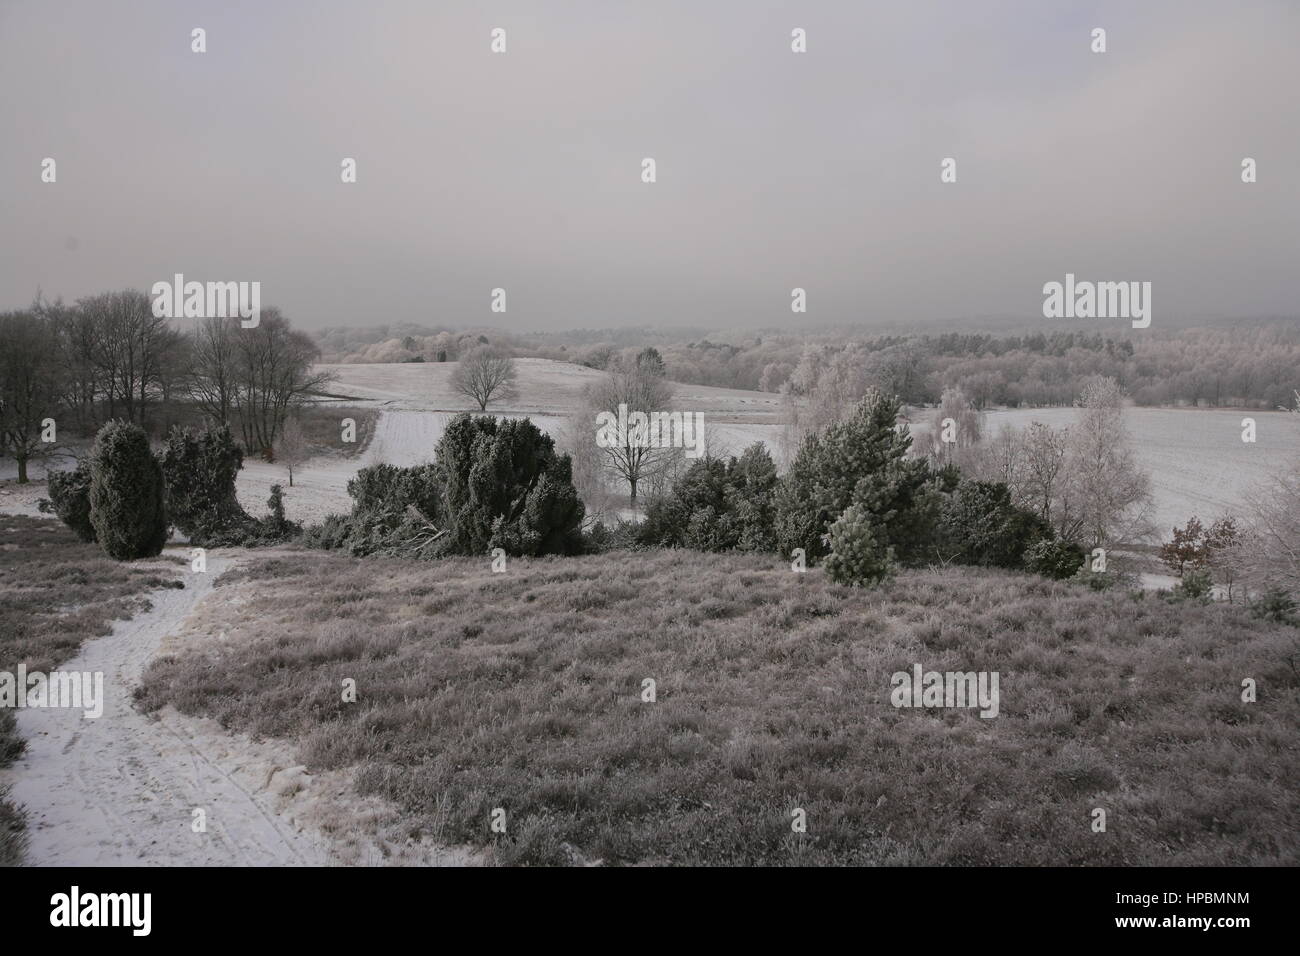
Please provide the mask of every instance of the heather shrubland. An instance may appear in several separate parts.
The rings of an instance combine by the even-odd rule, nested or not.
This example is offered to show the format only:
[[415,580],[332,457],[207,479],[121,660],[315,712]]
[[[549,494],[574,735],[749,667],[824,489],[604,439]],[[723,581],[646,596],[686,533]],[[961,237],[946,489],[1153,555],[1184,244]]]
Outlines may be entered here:
[[[210,627],[226,634],[151,666],[140,703],[214,717],[230,730],[291,739],[311,769],[351,768],[357,789],[396,801],[414,833],[491,847],[498,862],[541,864],[576,859],[663,864],[1250,865],[1300,863],[1295,732],[1300,709],[1296,629],[1254,619],[1241,607],[1082,587],[991,569],[903,570],[872,591],[838,586],[819,568],[800,575],[774,556],[651,550],[572,558],[511,559],[505,574],[492,573],[487,556],[428,562],[303,553],[255,559],[219,580]],[[927,669],[1000,672],[1001,713],[990,720],[964,709],[895,709],[890,703],[890,676],[919,662]],[[499,806],[509,815],[506,835],[491,833],[488,814]],[[807,811],[807,833],[790,829],[793,809]],[[1105,834],[1089,826],[1098,806],[1109,813]],[[340,687],[355,679],[358,701],[343,703]],[[1258,700],[1241,700],[1246,677],[1257,682]],[[655,681],[655,701],[644,700],[647,678]]]

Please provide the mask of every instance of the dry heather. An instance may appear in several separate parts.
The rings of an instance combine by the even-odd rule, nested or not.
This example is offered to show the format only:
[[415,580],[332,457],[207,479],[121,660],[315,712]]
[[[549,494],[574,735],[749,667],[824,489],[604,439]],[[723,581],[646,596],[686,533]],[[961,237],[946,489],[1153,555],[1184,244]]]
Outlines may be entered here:
[[[48,672],[76,654],[84,640],[109,633],[114,620],[127,618],[149,605],[140,592],[174,583],[159,573],[158,566],[122,563],[107,558],[97,545],[81,543],[61,522],[0,513],[0,671],[14,673],[21,662],[30,671]],[[21,847],[22,819],[11,805],[0,799],[0,865],[17,862]],[[0,766],[5,766],[22,752],[22,741],[15,732],[13,714],[0,709]]]
[[[906,573],[880,592],[850,591],[767,558],[654,552],[511,563],[506,574],[491,574],[486,559],[420,563],[313,554],[258,559],[219,582],[227,601],[209,627],[226,635],[154,664],[141,693],[144,705],[214,716],[230,729],[298,739],[302,759],[314,768],[356,767],[358,788],[394,799],[408,812],[411,832],[493,847],[500,863],[549,863],[575,859],[680,864],[1295,864],[1297,854],[1297,715],[1296,630],[1252,621],[1240,609],[1098,593],[1021,575],[963,570]],[[890,675],[919,662],[928,670],[999,671],[1002,716],[982,720],[974,711],[893,709]],[[1259,682],[1258,703],[1239,699],[1245,676]],[[505,837],[489,831],[496,806],[508,813]],[[355,678],[359,702],[342,703],[342,681]],[[792,833],[791,811],[807,811],[807,834]],[[1108,811],[1107,833],[1091,832],[1095,807]],[[657,702],[641,702],[642,679],[657,681]]]

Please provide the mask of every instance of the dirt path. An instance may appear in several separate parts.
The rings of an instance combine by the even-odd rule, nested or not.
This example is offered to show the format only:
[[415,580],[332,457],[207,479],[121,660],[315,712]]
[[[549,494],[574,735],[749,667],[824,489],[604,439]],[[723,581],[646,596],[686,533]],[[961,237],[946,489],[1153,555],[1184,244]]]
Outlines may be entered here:
[[[160,718],[143,715],[132,707],[132,692],[165,636],[178,630],[211,592],[214,581],[232,562],[210,554],[206,574],[186,573],[184,590],[163,590],[149,595],[154,607],[129,621],[115,623],[112,635],[85,643],[80,654],[59,669],[104,673],[104,708],[99,719],[87,719],[77,709],[25,709],[17,712],[20,733],[27,741],[27,753],[3,776],[12,783],[12,799],[27,810],[30,839],[27,862],[37,865],[318,865],[330,861],[327,842],[308,828],[300,828],[277,809],[273,778],[285,765],[266,762],[267,749],[242,745],[238,738],[210,732],[201,723],[166,710]],[[193,832],[196,808],[206,814],[206,832]]]

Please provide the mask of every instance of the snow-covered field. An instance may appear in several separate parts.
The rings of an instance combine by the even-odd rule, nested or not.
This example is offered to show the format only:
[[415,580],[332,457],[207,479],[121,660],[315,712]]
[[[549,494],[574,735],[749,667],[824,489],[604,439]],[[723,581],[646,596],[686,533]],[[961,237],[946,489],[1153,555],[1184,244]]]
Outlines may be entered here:
[[[356,458],[317,457],[295,472],[295,487],[287,487],[287,472],[282,465],[249,460],[239,475],[239,499],[252,514],[263,514],[271,483],[284,485],[286,514],[296,521],[318,521],[327,514],[347,512],[351,507],[345,484],[359,468],[382,462],[406,467],[430,460],[447,424],[459,413],[475,409],[472,402],[454,391],[449,382],[454,363],[408,363],[400,364],[351,364],[322,366],[338,376],[329,392],[348,396],[348,405],[375,407],[380,413],[374,436],[363,454]],[[678,384],[669,411],[703,412],[711,452],[736,455],[758,440],[767,444],[779,458],[782,432],[780,396],[769,393]],[[542,359],[518,359],[516,398],[507,403],[492,403],[487,411],[498,416],[530,419],[546,433],[559,440],[580,403],[583,388],[601,378],[602,373],[585,367]]]
[[[1155,500],[1154,520],[1164,536],[1194,514],[1207,520],[1242,508],[1244,494],[1271,472],[1300,463],[1300,416],[1279,412],[1244,412],[1232,410],[1131,408],[1124,413],[1136,453],[1152,477]],[[309,523],[351,509],[345,485],[360,467],[380,462],[404,466],[429,461],[448,421],[473,404],[450,388],[451,362],[324,366],[338,375],[330,392],[351,397],[348,404],[373,407],[380,412],[373,439],[360,457],[317,456],[296,471],[292,489],[284,466],[249,459],[239,477],[239,498],[252,514],[263,514],[271,484],[283,484],[288,517]],[[704,412],[710,452],[737,455],[755,441],[765,442],[780,465],[785,455],[781,400],[776,394],[678,384],[670,410]],[[490,414],[529,418],[558,440],[579,403],[583,388],[602,377],[600,372],[580,366],[541,359],[519,359],[516,398],[507,404],[491,404]],[[1077,411],[1069,408],[995,410],[986,415],[986,433],[995,434],[1005,423],[1020,429],[1037,420],[1057,427],[1074,421]],[[0,509],[35,513],[36,494],[0,483]],[[1248,413],[1257,421],[1257,442],[1241,442],[1241,420]],[[13,478],[13,461],[0,461],[0,478]],[[42,466],[33,462],[32,478],[44,478]],[[925,430],[924,422],[912,425],[914,434]]]
[[[1140,462],[1151,473],[1155,500],[1154,519],[1163,536],[1195,514],[1205,521],[1242,508],[1244,494],[1273,471],[1300,462],[1300,416],[1279,412],[1249,412],[1258,425],[1255,443],[1241,442],[1243,412],[1234,410],[1129,408],[1124,415]],[[314,460],[302,471],[304,488],[288,492],[289,514],[299,520],[349,508],[345,481],[362,465],[383,461],[405,466],[429,459],[448,421],[468,404],[449,387],[451,364],[414,363],[395,365],[330,365],[339,377],[333,391],[375,403],[382,413],[372,442],[361,460]],[[780,463],[785,453],[780,397],[774,394],[678,384],[673,409],[704,412],[711,452],[735,455],[757,440],[765,443]],[[518,364],[517,400],[488,410],[513,417],[527,415],[543,430],[558,438],[587,383],[598,380],[601,373],[579,366],[539,359],[521,359]],[[1056,427],[1074,421],[1078,412],[1071,408],[997,410],[986,415],[987,434],[995,434],[1005,423],[1020,429],[1037,420]],[[261,513],[271,482],[284,480],[283,468],[251,461],[240,477],[241,499]]]
[[[239,474],[237,488],[240,501],[251,514],[259,515],[265,512],[271,484],[278,483],[282,486],[287,517],[296,521],[317,522],[329,514],[350,512],[352,502],[346,491],[347,483],[360,468],[381,462],[405,467],[430,461],[447,424],[459,413],[384,405],[381,410],[371,442],[361,456],[350,458],[339,456],[317,456],[295,470],[293,488],[289,487],[287,469],[281,464],[249,459]],[[558,416],[533,412],[526,415],[543,431],[557,437],[566,420]],[[494,409],[496,415],[514,418],[525,417],[524,413]]]
[[[1207,522],[1231,512],[1241,513],[1244,495],[1272,472],[1289,467],[1300,467],[1300,416],[1283,412],[1195,409],[1128,408],[1124,416],[1138,460],[1151,475],[1155,502],[1154,520],[1163,538],[1167,539],[1173,527],[1183,525],[1193,514]],[[1073,408],[995,410],[986,416],[987,434],[995,434],[1005,423],[1020,429],[1035,421],[1056,427],[1074,422],[1078,412]],[[1242,442],[1242,418],[1249,416],[1256,420],[1256,442]]]
[[[473,403],[452,389],[450,379],[456,363],[405,363],[401,364],[358,364],[324,365],[317,368],[332,371],[337,377],[329,392],[401,407],[454,413],[473,409]],[[577,406],[584,388],[602,378],[603,373],[583,366],[537,358],[516,359],[518,398],[500,409],[523,414],[569,415]],[[777,394],[679,383],[675,386],[672,410],[701,411],[718,423],[779,424],[782,415],[781,398]]]

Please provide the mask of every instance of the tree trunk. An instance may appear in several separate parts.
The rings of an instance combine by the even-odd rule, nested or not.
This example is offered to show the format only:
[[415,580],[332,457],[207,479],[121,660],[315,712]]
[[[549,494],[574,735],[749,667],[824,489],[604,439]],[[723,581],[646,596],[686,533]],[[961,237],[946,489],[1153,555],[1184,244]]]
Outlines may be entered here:
[[25,484],[29,483],[27,468],[28,459],[26,455],[16,457],[18,471],[17,484]]

